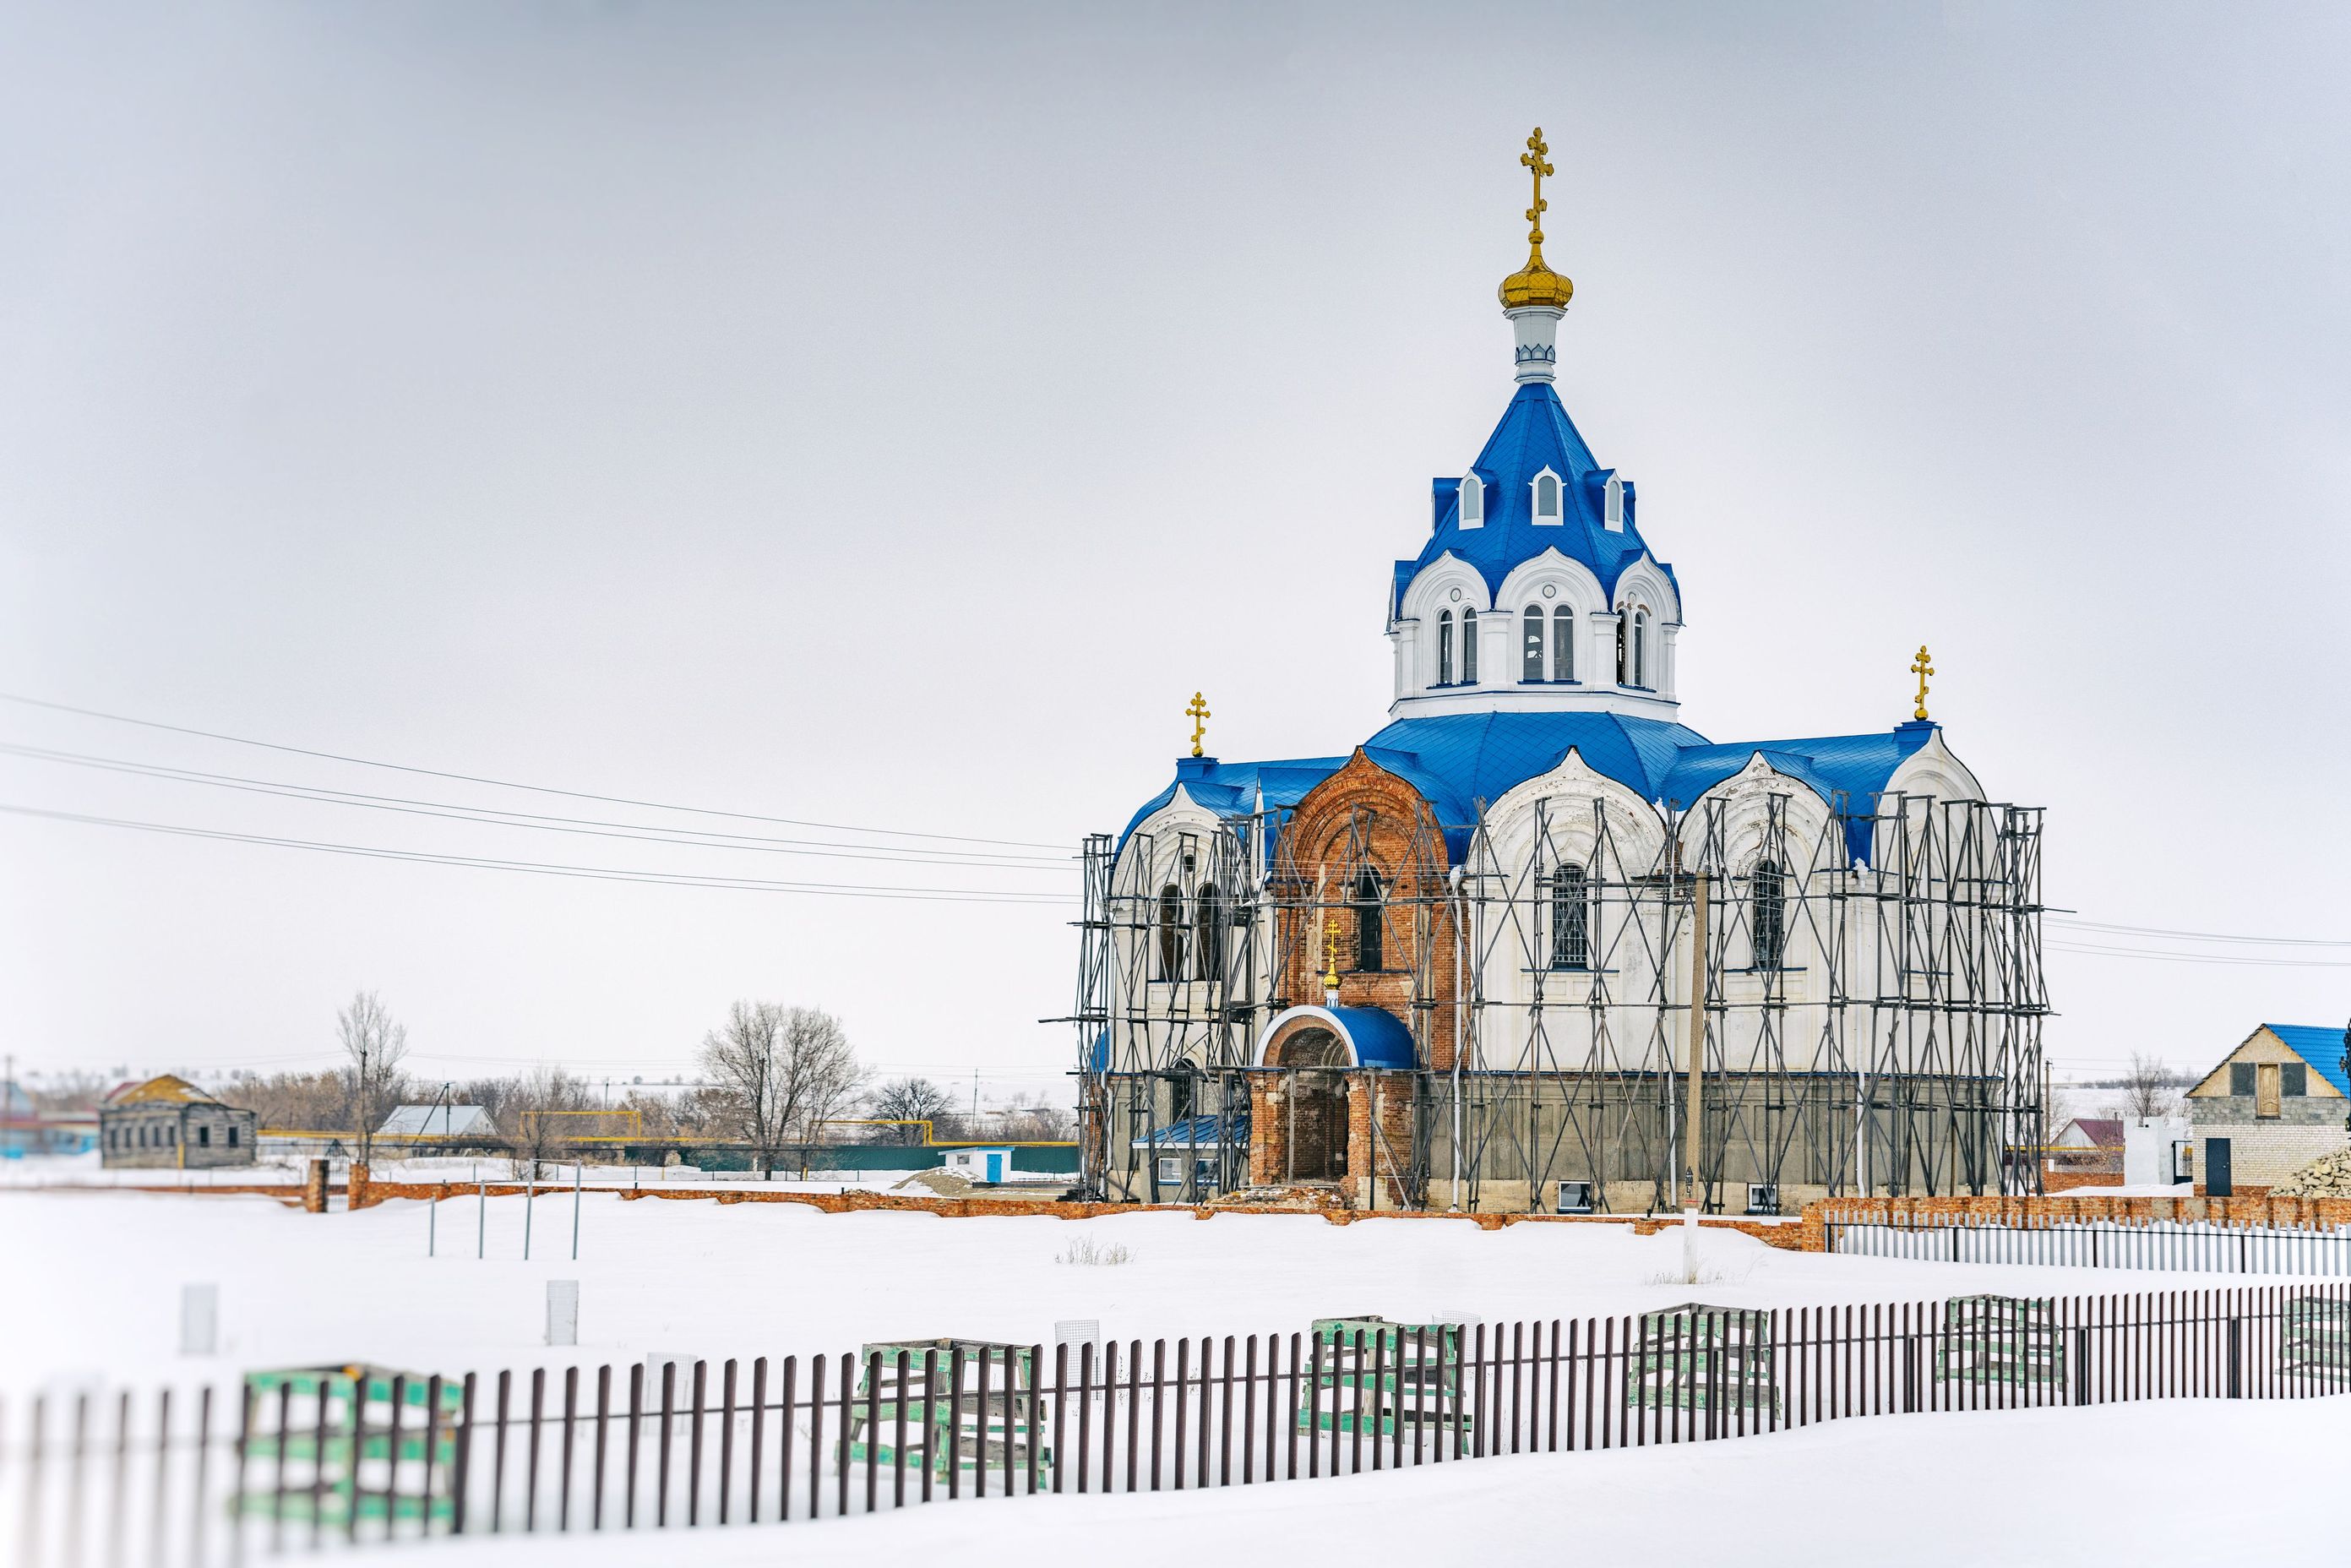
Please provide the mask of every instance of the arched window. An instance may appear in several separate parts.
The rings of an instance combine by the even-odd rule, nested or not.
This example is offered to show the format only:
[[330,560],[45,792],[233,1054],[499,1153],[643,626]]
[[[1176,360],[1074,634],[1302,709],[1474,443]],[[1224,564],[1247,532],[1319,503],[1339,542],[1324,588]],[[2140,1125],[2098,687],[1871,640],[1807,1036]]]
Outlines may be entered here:
[[1647,687],[1650,684],[1647,666],[1647,632],[1648,618],[1646,611],[1636,610],[1633,614],[1631,648],[1633,671],[1632,685],[1637,687]]
[[1478,659],[1477,612],[1472,609],[1465,609],[1461,620],[1462,645],[1462,684],[1474,685],[1478,683]]
[[1450,611],[1440,612],[1438,622],[1437,653],[1437,685],[1450,685],[1453,682],[1453,619]]
[[1581,866],[1563,863],[1555,870],[1551,878],[1552,927],[1551,967],[1555,969],[1580,970],[1590,968],[1590,922],[1585,873]]
[[1575,678],[1574,642],[1575,620],[1572,607],[1562,604],[1552,611],[1552,678],[1555,681],[1570,681]]
[[1535,520],[1539,523],[1557,523],[1560,518],[1560,481],[1556,476],[1547,472],[1538,476],[1534,482],[1534,506]]
[[1214,883],[1204,883],[1196,897],[1195,942],[1196,977],[1205,980],[1217,980],[1223,977],[1225,949],[1224,936],[1225,915],[1220,894]]
[[1774,970],[1782,967],[1785,941],[1785,875],[1773,861],[1759,861],[1750,876],[1753,967],[1760,970]]
[[1157,930],[1159,978],[1166,982],[1185,979],[1186,922],[1183,894],[1178,887],[1170,884],[1164,887],[1159,898]]
[[1464,477],[1459,487],[1459,525],[1465,528],[1481,527],[1483,520],[1483,484],[1475,474]]
[[1604,486],[1604,525],[1610,531],[1622,531],[1625,525],[1624,486],[1622,479],[1613,474]]
[[1530,605],[1522,614],[1522,682],[1540,683],[1544,677],[1544,656],[1545,631],[1543,612],[1539,605]]
[[1630,609],[1620,609],[1616,621],[1615,632],[1615,679],[1618,685],[1631,685],[1631,674],[1628,653],[1628,638],[1630,616]]
[[1353,891],[1356,930],[1356,971],[1361,972],[1377,972],[1384,968],[1383,938],[1384,911],[1381,879],[1375,872],[1366,869],[1357,878]]

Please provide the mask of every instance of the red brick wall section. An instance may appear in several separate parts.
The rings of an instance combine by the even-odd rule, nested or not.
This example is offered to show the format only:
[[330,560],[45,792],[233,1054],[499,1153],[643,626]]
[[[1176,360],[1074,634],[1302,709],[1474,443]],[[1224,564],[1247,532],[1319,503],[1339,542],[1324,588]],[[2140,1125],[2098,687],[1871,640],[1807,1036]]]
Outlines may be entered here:
[[1848,1197],[1816,1201],[1804,1206],[1801,1228],[1802,1250],[1825,1250],[1825,1217],[1833,1211],[1839,1218],[1952,1223],[1963,1220],[2020,1224],[2102,1220],[2127,1222],[2158,1220],[2202,1221],[2279,1228],[2333,1228],[2351,1226],[2351,1199],[2246,1197],[2220,1199],[2198,1197]]
[[1408,1197],[1399,1172],[1410,1169],[1412,1157],[1414,1074],[1403,1072],[1362,1071],[1353,1075],[1349,1102],[1348,1191],[1359,1203],[1369,1193],[1373,1207],[1391,1208],[1403,1207]]

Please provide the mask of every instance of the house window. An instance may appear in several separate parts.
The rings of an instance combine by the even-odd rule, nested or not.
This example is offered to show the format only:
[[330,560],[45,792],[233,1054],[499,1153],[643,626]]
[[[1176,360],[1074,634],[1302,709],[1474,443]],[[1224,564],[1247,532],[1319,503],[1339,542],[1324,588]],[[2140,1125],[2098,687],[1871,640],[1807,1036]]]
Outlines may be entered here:
[[2280,1064],[2281,1093],[2285,1097],[2306,1097],[2308,1067],[2300,1061]]
[[226,1143],[229,1147],[234,1148],[239,1146],[239,1129],[232,1124],[227,1130]]
[[1163,889],[1159,901],[1158,921],[1159,977],[1166,981],[1177,981],[1185,978],[1185,920],[1184,901],[1180,889],[1171,883]]
[[211,1128],[207,1125],[198,1127],[198,1145],[203,1146],[209,1146],[211,1140]]
[[2230,1083],[2229,1093],[2232,1096],[2251,1096],[2255,1092],[2256,1085],[2255,1064],[2240,1061],[2230,1063]]
[[1782,966],[1785,933],[1785,877],[1776,863],[1767,860],[1757,863],[1750,877],[1753,966],[1758,970],[1776,970]]
[[1590,923],[1585,873],[1581,866],[1562,863],[1551,876],[1552,932],[1551,966],[1553,969],[1582,970],[1590,967]]
[[1483,520],[1483,486],[1481,480],[1473,474],[1463,478],[1459,491],[1459,518],[1461,527],[1466,528],[1481,527]]
[[1650,685],[1646,662],[1647,640],[1647,616],[1646,611],[1635,610],[1633,616],[1631,640],[1633,672],[1632,685],[1646,688]]
[[1464,610],[1461,620],[1462,649],[1462,681],[1466,685],[1478,684],[1478,661],[1477,612],[1473,610]]
[[1454,631],[1452,615],[1449,610],[1440,612],[1438,620],[1437,677],[1437,685],[1441,686],[1453,685],[1453,636]]
[[1524,612],[1522,618],[1522,682],[1541,683],[1544,677],[1545,625],[1543,613],[1540,606],[1530,605]]
[[1547,472],[1538,476],[1534,481],[1535,522],[1555,524],[1560,521],[1560,481],[1556,476]]
[[1196,900],[1196,977],[1205,980],[1221,979],[1224,965],[1224,913],[1219,891],[1212,883],[1202,885]]
[[1384,969],[1382,882],[1376,873],[1367,869],[1359,875],[1353,890],[1356,932],[1356,971],[1375,973]]
[[1552,678],[1555,681],[1570,681],[1575,678],[1574,657],[1573,653],[1575,622],[1572,608],[1562,604],[1552,611]]
[[1181,1159],[1172,1156],[1161,1156],[1157,1162],[1158,1182],[1164,1186],[1176,1186],[1181,1184]]

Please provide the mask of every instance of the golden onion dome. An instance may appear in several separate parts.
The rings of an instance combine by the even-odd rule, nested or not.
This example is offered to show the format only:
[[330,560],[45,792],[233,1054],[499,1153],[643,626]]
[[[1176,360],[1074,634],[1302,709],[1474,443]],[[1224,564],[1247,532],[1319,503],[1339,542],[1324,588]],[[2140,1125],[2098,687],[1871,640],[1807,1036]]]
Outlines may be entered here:
[[1573,285],[1568,277],[1547,267],[1538,242],[1533,246],[1526,267],[1506,277],[1498,287],[1498,298],[1506,309],[1539,306],[1564,308],[1573,298]]

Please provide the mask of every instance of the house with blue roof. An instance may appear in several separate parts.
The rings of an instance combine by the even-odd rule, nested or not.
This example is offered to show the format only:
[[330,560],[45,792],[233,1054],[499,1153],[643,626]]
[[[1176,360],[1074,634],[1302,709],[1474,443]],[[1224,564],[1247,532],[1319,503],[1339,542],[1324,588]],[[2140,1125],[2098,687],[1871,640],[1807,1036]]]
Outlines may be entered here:
[[2351,1031],[2342,1027],[2262,1023],[2185,1094],[2199,1196],[2259,1196],[2312,1161],[2351,1146],[2351,1075],[2346,1075],[2346,1052],[2351,1052]]
[[[2039,811],[1994,803],[1928,714],[1928,652],[1900,722],[1835,736],[1714,741],[1679,719],[1682,579],[1657,552],[1633,480],[1598,458],[1558,392],[1558,334],[1574,288],[1543,259],[1541,132],[1520,162],[1534,180],[1529,259],[1498,291],[1513,338],[1512,384],[1497,423],[1476,453],[1431,482],[1427,535],[1388,570],[1383,625],[1394,677],[1388,719],[1346,755],[1227,762],[1195,746],[1115,833],[1091,841],[1080,1016],[1091,1183],[1106,1196],[1163,1200],[1314,1187],[1353,1205],[1651,1209],[1694,1197],[1711,1209],[1772,1211],[1828,1192],[2001,1192],[2034,1180],[2040,1130]],[[1683,1131],[1694,1105],[1704,1133],[1695,1166]]]

